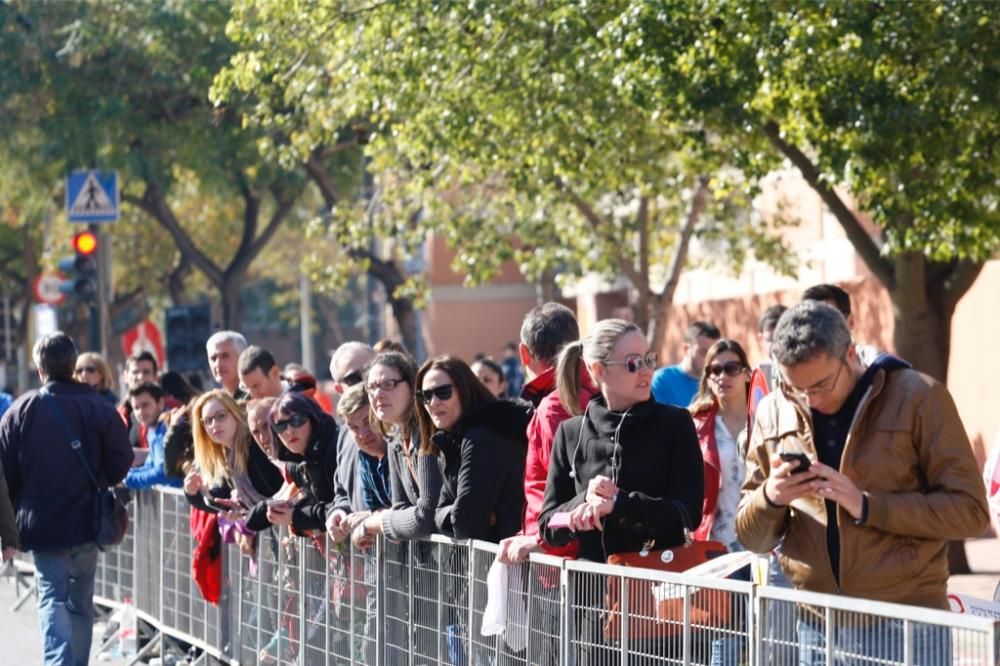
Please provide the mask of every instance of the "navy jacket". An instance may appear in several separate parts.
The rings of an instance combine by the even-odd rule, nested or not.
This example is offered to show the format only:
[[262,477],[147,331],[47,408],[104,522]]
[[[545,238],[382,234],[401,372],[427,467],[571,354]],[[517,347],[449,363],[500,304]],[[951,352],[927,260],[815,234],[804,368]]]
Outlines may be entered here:
[[[30,391],[19,397],[0,421],[0,456],[16,515],[22,549],[42,551],[66,548],[91,542],[96,538],[95,507],[96,488],[83,468],[51,406],[44,401],[37,391]],[[104,487],[117,484],[124,478],[133,460],[133,454],[127,432],[120,416],[108,401],[87,385],[70,382],[54,381],[45,385],[57,401],[69,426],[82,443],[82,451],[98,481]]]

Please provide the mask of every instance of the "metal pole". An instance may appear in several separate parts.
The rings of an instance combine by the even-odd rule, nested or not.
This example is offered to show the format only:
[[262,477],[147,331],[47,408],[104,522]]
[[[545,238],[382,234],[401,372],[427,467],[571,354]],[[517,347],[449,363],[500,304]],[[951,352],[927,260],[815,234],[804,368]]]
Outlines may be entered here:
[[111,269],[111,238],[104,225],[91,225],[91,230],[96,233],[98,240],[97,300],[96,304],[97,316],[97,338],[95,348],[99,350],[106,359],[109,355],[110,333],[110,305],[113,300],[113,289]]
[[302,355],[301,360],[302,365],[311,372],[317,374],[314,365],[314,347],[311,333],[312,323],[312,297],[311,279],[305,271],[300,271],[300,320]]

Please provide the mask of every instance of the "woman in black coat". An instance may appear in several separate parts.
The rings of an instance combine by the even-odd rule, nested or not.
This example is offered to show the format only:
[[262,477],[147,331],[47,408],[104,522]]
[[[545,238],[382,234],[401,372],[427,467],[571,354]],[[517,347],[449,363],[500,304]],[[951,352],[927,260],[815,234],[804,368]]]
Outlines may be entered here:
[[495,543],[519,531],[524,503],[523,478],[527,446],[526,428],[531,415],[531,407],[526,403],[497,400],[462,360],[451,356],[440,356],[426,362],[417,373],[417,418],[421,432],[421,440],[432,453],[441,452],[445,459],[444,479],[435,519],[439,531],[448,536],[486,540]]
[[[288,391],[279,398],[269,412],[268,419],[276,441],[280,444],[277,448],[277,460],[286,462],[285,471],[300,490],[296,499],[286,503],[270,503],[266,508],[267,521],[275,525],[289,525],[301,532],[325,529],[326,505],[334,498],[334,479],[337,466],[337,445],[338,427],[332,417],[321,410],[316,402],[303,393]],[[261,510],[258,505],[247,522],[249,528]]]
[[[602,562],[615,553],[680,546],[700,522],[704,490],[703,460],[692,419],[687,410],[655,403],[649,392],[656,360],[640,328],[629,322],[614,319],[599,321],[583,340],[567,345],[560,354],[557,371],[557,386],[562,404],[578,413],[582,361],[601,392],[588,403],[585,412],[560,424],[554,441],[546,491],[539,521],[542,538],[552,545],[564,546],[574,539],[579,541],[581,558]],[[599,615],[582,616],[579,625],[584,639],[598,645],[603,642]],[[553,527],[548,524],[556,513],[569,513],[568,527]],[[604,600],[599,596],[579,600],[582,606],[600,608]],[[600,647],[581,657],[588,661],[601,660]]]

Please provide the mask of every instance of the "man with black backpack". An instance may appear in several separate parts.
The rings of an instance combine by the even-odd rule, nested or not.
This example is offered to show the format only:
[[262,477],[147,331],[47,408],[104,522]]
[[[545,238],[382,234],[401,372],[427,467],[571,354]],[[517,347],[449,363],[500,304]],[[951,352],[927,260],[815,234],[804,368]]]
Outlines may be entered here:
[[43,636],[44,663],[69,666],[88,663],[93,626],[93,597],[102,509],[100,491],[121,482],[133,461],[133,453],[124,424],[114,408],[90,386],[72,380],[78,351],[71,337],[59,331],[39,339],[32,350],[43,388],[23,394],[0,420],[0,459],[16,514],[21,549],[33,552],[37,578],[39,623]]

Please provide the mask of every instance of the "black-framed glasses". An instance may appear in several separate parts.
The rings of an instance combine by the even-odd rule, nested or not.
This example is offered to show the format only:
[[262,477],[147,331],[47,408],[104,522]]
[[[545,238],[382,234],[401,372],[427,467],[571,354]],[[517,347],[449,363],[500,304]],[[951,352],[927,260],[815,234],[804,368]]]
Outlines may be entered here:
[[393,379],[392,378],[369,382],[366,386],[366,390],[369,395],[373,394],[380,389],[387,392],[394,390],[398,385],[407,381],[404,379]]
[[355,371],[346,375],[338,380],[337,382],[345,385],[349,387],[355,386],[363,381],[363,374],[359,371]]
[[735,377],[742,373],[746,368],[740,361],[730,361],[722,364],[716,363],[711,364],[707,368],[708,375],[714,377],[720,377],[724,374],[730,377]]
[[308,421],[308,417],[303,414],[296,413],[291,415],[288,419],[274,422],[273,427],[274,431],[280,434],[285,432],[289,427],[298,428],[304,425]]
[[416,398],[426,404],[430,404],[434,397],[443,402],[448,400],[452,397],[454,388],[452,384],[445,384],[431,388],[415,392]]
[[602,365],[609,366],[624,366],[628,373],[635,373],[646,367],[652,371],[656,369],[657,356],[654,352],[649,352],[644,355],[640,354],[628,354],[623,361],[604,361]]
[[97,368],[93,366],[83,366],[75,368],[75,374],[85,374],[83,373],[89,374],[97,372]]
[[206,428],[212,426],[215,422],[223,423],[228,419],[229,415],[228,411],[223,410],[214,414],[206,415],[202,416],[201,421]]

